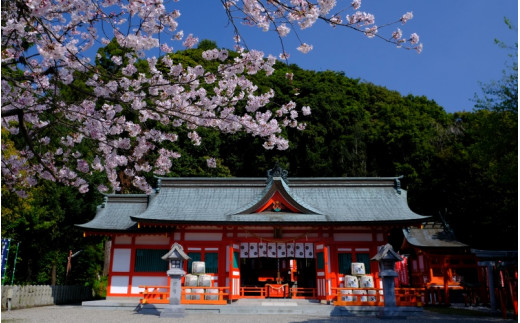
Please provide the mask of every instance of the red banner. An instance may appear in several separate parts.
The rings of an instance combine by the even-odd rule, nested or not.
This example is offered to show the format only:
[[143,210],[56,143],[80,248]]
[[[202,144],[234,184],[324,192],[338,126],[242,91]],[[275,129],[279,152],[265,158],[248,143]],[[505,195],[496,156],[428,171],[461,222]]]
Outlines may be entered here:
[[395,267],[398,275],[398,281],[399,285],[409,285],[408,266],[408,261],[407,257],[403,256],[400,256],[404,259],[403,260],[399,262],[397,262]]

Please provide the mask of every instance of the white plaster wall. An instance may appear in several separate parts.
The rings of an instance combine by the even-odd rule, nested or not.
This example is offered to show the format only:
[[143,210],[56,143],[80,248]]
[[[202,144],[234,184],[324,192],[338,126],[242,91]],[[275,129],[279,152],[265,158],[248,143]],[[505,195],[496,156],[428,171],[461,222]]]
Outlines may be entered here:
[[112,271],[115,272],[128,272],[130,271],[131,249],[127,248],[115,248],[114,251],[113,256]]
[[110,290],[109,293],[112,294],[127,294],[128,292],[129,276],[113,276],[111,280]]
[[154,286],[167,286],[168,284],[168,276],[167,278],[166,273],[165,271],[165,276],[133,276],[132,280],[131,293],[132,294],[137,294],[142,291],[144,291],[144,288],[140,288],[137,286],[141,285]]

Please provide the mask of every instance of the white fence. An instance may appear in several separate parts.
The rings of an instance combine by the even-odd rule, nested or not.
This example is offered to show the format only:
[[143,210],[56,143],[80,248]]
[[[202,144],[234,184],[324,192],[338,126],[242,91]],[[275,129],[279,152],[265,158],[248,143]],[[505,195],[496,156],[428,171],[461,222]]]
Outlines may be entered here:
[[8,301],[10,297],[10,309],[24,308],[49,305],[55,305],[79,302],[92,299],[92,290],[90,287],[80,286],[61,286],[39,285],[30,285],[24,286],[13,285],[9,286],[2,286],[1,291],[1,306],[2,310],[8,309]]

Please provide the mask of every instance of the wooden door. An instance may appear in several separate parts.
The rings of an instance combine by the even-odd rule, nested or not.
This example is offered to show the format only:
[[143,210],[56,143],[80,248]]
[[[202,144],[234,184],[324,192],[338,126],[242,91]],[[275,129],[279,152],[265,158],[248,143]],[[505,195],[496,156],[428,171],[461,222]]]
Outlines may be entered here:
[[238,244],[233,244],[227,247],[227,263],[226,265],[228,276],[226,280],[226,285],[229,286],[229,300],[235,300],[240,298],[240,249]]
[[317,293],[318,299],[323,300],[329,301],[333,298],[332,291],[332,285],[330,253],[330,248],[323,243],[315,243],[316,272],[316,281]]

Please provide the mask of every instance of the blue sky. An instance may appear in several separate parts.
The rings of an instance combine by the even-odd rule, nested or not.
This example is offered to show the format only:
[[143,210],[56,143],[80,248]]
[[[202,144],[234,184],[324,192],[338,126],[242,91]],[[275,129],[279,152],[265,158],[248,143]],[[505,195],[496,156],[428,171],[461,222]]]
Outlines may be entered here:
[[[291,54],[289,62],[306,69],[343,71],[347,76],[380,85],[405,95],[409,94],[426,97],[436,102],[449,112],[472,111],[474,94],[480,92],[479,82],[487,82],[500,79],[508,61],[507,52],[494,44],[495,37],[511,45],[518,40],[517,29],[511,32],[504,23],[504,17],[508,18],[516,28],[518,24],[518,0],[442,0],[428,1],[396,0],[386,1],[364,0],[360,9],[374,14],[378,25],[396,20],[410,10],[415,17],[404,26],[399,25],[406,37],[416,31],[424,47],[422,54],[401,49],[378,39],[368,39],[360,33],[342,28],[333,29],[323,24],[298,33],[302,41],[313,45],[314,49],[308,54],[301,54],[295,48],[299,45],[293,31],[284,39],[286,48]],[[192,33],[201,39],[215,40],[220,47],[232,48],[233,31],[219,1],[203,1],[183,0],[175,5],[181,10],[180,29],[184,30],[185,34]],[[265,33],[254,27],[242,27],[248,47],[262,50],[267,54],[278,55],[281,51],[279,40],[272,31]]]

